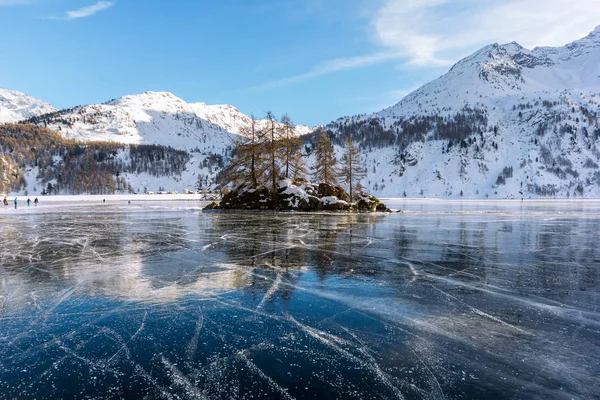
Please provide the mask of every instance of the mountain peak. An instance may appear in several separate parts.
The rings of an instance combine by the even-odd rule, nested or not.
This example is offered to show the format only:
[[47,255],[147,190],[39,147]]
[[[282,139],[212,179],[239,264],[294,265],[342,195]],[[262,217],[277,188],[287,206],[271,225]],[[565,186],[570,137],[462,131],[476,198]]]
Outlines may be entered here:
[[571,48],[577,46],[588,46],[592,45],[594,48],[600,44],[600,24],[586,36],[567,45],[564,47]]
[[178,110],[187,106],[187,103],[182,99],[169,92],[146,91],[146,92],[140,94],[126,95],[112,101],[106,104],[117,106],[122,106],[153,110],[166,111],[171,111]]
[[526,50],[525,48],[518,43],[514,41],[511,42],[506,44],[502,46],[509,54],[514,55],[523,51]]
[[580,44],[584,46],[591,46],[595,47],[599,45],[600,45],[600,25],[598,25],[595,29],[590,32],[587,36],[568,45],[567,46],[567,47],[575,45]]
[[153,98],[158,97],[169,98],[180,99],[172,93],[171,92],[163,91],[146,91],[140,95],[138,96],[144,96]]
[[0,122],[15,122],[48,113],[56,111],[54,107],[43,101],[23,93],[16,91],[0,88]]
[[185,102],[182,99],[174,95],[173,93],[164,91],[146,91],[139,94],[126,95],[116,100],[127,99],[129,100],[134,99],[138,99],[146,101],[176,101]]

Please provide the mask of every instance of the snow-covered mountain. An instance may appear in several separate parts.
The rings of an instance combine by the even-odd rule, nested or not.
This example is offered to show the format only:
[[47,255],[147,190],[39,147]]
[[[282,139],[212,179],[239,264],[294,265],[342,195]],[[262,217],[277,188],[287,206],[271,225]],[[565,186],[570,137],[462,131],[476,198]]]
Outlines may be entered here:
[[[360,144],[368,174],[362,183],[374,194],[384,197],[447,197],[456,198],[568,196],[600,197],[600,124],[598,116],[600,105],[600,26],[586,37],[562,47],[542,47],[528,50],[516,43],[502,45],[492,44],[457,62],[446,74],[411,93],[395,105],[374,114],[342,118],[324,127],[330,131],[339,152],[346,136],[351,135]],[[154,92],[125,96],[103,104],[80,106],[58,112],[45,103],[19,93],[0,89],[0,122],[29,118],[29,122],[46,126],[66,137],[85,141],[96,140],[135,144],[157,144],[189,151],[190,159],[183,173],[177,176],[126,176],[127,181],[137,188],[176,190],[193,187],[199,182],[208,187],[229,155],[230,146],[251,119],[232,106],[186,102],[170,93]],[[313,128],[298,126],[296,132],[303,135],[311,132]],[[35,180],[35,170],[25,173],[28,181]],[[128,153],[117,156],[125,163]]]
[[0,88],[0,123],[11,122],[15,122],[44,114],[45,114],[57,111],[54,107],[47,103],[35,98],[20,92]]
[[455,64],[448,73],[412,92],[395,105],[375,114],[343,118],[325,127],[339,138],[350,133],[360,142],[369,173],[363,184],[380,196],[436,197],[482,197],[577,196],[600,197],[600,161],[598,112],[600,105],[600,26],[586,37],[562,47],[542,47],[529,50],[514,42],[506,45],[491,44]]
[[463,105],[471,105],[479,103],[490,104],[500,98],[530,94],[555,93],[575,89],[584,89],[590,91],[598,91],[600,87],[600,26],[586,37],[563,47],[541,47],[530,50],[524,48],[515,42],[504,45],[493,44],[485,47],[455,64],[448,73],[414,91],[395,105],[379,113],[383,117],[392,116],[402,111],[405,115],[429,113],[436,110],[441,111],[445,108],[459,109]]
[[[251,122],[251,118],[241,112],[235,107],[231,105],[209,105],[201,102],[199,103],[191,103],[190,105],[198,116],[214,124],[231,133],[240,134],[243,128],[249,126]],[[315,128],[304,125],[297,125],[295,128],[295,134],[299,136],[308,134],[314,131]],[[268,124],[267,120],[257,119],[257,129],[266,128]]]
[[[231,134],[235,135],[240,134],[241,128],[249,124],[250,118],[231,105],[208,105],[204,103],[188,103],[169,92],[149,92],[136,95],[129,95],[101,104],[79,106],[42,117],[34,121],[60,133],[66,137],[84,141],[93,140],[166,145],[180,149],[201,148],[207,146],[215,150],[231,143]],[[297,134],[304,134],[310,132],[311,128],[304,126],[297,126]],[[266,121],[259,121],[259,125],[266,124]]]
[[[58,111],[52,108],[49,113],[28,116],[27,122],[44,126],[59,133],[66,138],[84,141],[96,141],[117,142],[127,144],[154,144],[187,151],[190,155],[190,160],[184,172],[178,176],[155,176],[124,174],[124,178],[136,189],[158,190],[160,188],[170,191],[196,187],[198,182],[203,182],[202,186],[208,188],[213,186],[214,179],[227,157],[232,145],[238,139],[243,127],[250,124],[250,118],[231,105],[208,105],[204,103],[188,103],[169,92],[146,92],[138,95],[129,95],[101,104],[80,106]],[[32,170],[25,176],[30,186],[35,186],[36,172]],[[296,129],[296,134],[301,135],[311,132],[312,128],[300,125]],[[129,154],[120,154],[119,157],[123,162],[128,163]],[[266,120],[258,120],[258,128],[268,125]]]

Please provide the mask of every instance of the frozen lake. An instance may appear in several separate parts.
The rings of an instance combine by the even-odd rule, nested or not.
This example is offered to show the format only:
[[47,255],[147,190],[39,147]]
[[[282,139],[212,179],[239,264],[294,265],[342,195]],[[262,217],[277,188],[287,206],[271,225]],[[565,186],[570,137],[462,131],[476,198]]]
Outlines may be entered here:
[[0,211],[0,398],[106,398],[225,399],[600,399],[600,201],[501,201],[461,202],[393,200],[386,203],[407,212],[393,215],[202,213],[198,201],[164,202],[51,203],[35,208]]

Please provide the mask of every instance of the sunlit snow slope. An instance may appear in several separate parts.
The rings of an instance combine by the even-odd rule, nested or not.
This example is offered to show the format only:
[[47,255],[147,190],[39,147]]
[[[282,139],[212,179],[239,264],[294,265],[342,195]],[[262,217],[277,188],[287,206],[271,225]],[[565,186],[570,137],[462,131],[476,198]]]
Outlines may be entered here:
[[[115,141],[123,143],[141,143],[166,145],[182,149],[209,147],[211,149],[217,149],[230,142],[229,134],[239,134],[242,127],[250,123],[250,118],[231,105],[208,105],[204,103],[188,103],[168,92],[147,92],[137,95],[128,95],[102,104],[79,106],[50,115],[44,116],[36,122],[46,124],[51,129],[59,131],[66,137],[85,141],[90,140]],[[312,129],[300,125],[297,130],[299,134],[307,133]],[[265,120],[258,123],[264,124]]]
[[[175,176],[154,176],[123,174],[136,190],[145,191],[194,189],[198,187],[209,189],[214,188],[214,178],[229,155],[231,147],[241,133],[242,128],[250,124],[250,118],[231,105],[208,105],[204,103],[188,103],[168,92],[147,92],[137,95],[129,95],[101,104],[79,106],[42,115],[32,115],[28,122],[45,126],[60,133],[63,137],[84,141],[106,141],[130,144],[152,144],[171,147],[187,151],[192,156],[183,174]],[[299,125],[296,129],[296,134],[301,135],[311,132],[312,128]],[[35,186],[35,170],[26,176],[30,186]],[[127,152],[118,155],[126,163],[129,156]],[[258,120],[259,129],[268,123],[264,120]]]
[[56,111],[54,107],[49,104],[28,95],[15,91],[0,88],[0,123],[11,122],[16,122],[25,119]]
[[382,196],[435,197],[466,197],[535,197],[546,196],[569,197],[575,196],[600,197],[600,163],[598,110],[600,106],[600,26],[586,37],[563,47],[526,49],[515,43],[487,46],[454,65],[448,73],[412,92],[397,104],[375,114],[339,119],[326,127],[337,139],[351,133],[360,143],[368,169],[368,176],[363,183],[375,193]]

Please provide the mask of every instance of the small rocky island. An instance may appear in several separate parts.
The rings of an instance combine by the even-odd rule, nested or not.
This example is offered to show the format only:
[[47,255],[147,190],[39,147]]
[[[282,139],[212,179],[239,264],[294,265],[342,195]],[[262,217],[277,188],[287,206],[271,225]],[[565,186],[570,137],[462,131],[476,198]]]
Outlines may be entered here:
[[243,185],[224,195],[220,203],[214,202],[208,205],[204,210],[265,210],[288,211],[329,211],[352,212],[391,212],[386,205],[380,202],[375,196],[362,192],[355,195],[355,202],[350,202],[350,195],[341,187],[325,183],[315,184],[302,179],[293,181],[289,179],[284,179],[279,182],[277,193],[273,195],[273,191],[263,186],[253,188]]

